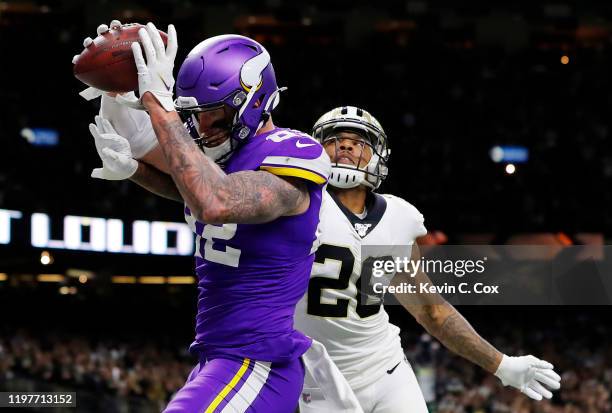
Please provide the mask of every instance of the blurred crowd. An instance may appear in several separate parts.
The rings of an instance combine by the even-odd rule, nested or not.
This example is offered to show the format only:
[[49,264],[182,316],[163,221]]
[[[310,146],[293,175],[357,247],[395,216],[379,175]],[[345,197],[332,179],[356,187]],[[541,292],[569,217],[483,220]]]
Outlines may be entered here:
[[[439,366],[437,370],[440,375],[440,386],[443,390],[436,404],[435,412],[440,413],[607,413],[612,412],[612,357],[602,361],[600,355],[592,352],[591,357],[607,363],[596,366],[575,365],[564,370],[561,366],[568,366],[564,363],[560,363],[558,368],[562,375],[562,387],[552,400],[537,402],[531,400],[525,396],[519,396],[516,390],[503,387],[499,379],[489,375],[476,380],[475,366],[467,365],[450,370],[444,366]],[[462,379],[456,378],[457,370],[461,371]],[[560,353],[566,357],[568,353]]]
[[420,340],[405,340],[408,358],[415,361],[415,370],[426,392],[433,372],[436,384],[432,388],[431,410],[439,413],[612,413],[612,326],[584,316],[555,320],[554,325],[547,326],[542,321],[538,330],[526,331],[522,328],[511,326],[512,322],[497,327],[497,333],[491,336],[484,335],[508,355],[519,355],[532,354],[553,363],[557,372],[562,376],[562,386],[550,401],[535,402],[511,388],[504,388],[500,381],[473,364],[452,355],[427,335],[421,336]]
[[193,361],[187,357],[181,357],[180,352],[173,353],[153,344],[138,344],[127,341],[115,342],[97,342],[78,336],[65,336],[35,337],[22,331],[10,337],[0,337],[0,383],[24,377],[58,385],[62,385],[75,391],[86,390],[99,395],[104,394],[122,397],[137,397],[149,400],[158,406],[164,406],[170,398],[184,383],[193,366]]
[[[495,335],[489,332],[494,326],[484,327],[484,336],[508,355],[532,354],[554,363],[556,371],[562,375],[562,386],[551,401],[535,402],[513,389],[503,387],[498,379],[470,363],[450,353],[427,335],[418,336],[418,330],[404,330],[402,337],[407,356],[414,368],[432,413],[612,413],[612,326],[584,315],[559,318],[548,327],[543,325],[539,330],[528,330],[511,322],[504,326],[497,326]],[[20,332],[0,338],[0,388],[20,376],[67,386],[75,391],[91,389],[96,395],[105,394],[120,398],[133,397],[145,399],[162,407],[183,384],[192,367],[193,359],[179,351],[171,351],[152,342],[145,344],[129,340],[95,341],[79,335],[48,336],[36,339],[28,333]]]

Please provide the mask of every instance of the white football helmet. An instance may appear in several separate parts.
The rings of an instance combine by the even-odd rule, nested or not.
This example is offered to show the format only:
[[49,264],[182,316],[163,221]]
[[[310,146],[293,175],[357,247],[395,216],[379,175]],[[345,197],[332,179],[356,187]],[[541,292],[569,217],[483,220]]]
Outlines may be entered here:
[[330,185],[340,188],[353,188],[361,185],[365,185],[373,190],[377,189],[388,174],[387,164],[390,152],[386,135],[378,120],[365,110],[352,106],[345,106],[335,108],[321,116],[313,127],[312,136],[323,144],[332,139],[337,141],[336,132],[347,131],[356,133],[365,138],[365,143],[372,149],[372,157],[365,167],[359,168],[360,161],[356,166],[332,162],[332,171],[328,181]]

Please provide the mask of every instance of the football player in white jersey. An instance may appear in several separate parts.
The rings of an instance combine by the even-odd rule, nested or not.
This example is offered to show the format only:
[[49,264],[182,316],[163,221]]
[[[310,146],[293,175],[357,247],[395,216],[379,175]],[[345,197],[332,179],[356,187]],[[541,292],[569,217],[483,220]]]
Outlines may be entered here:
[[[297,306],[295,320],[297,328],[322,343],[351,386],[365,413],[427,413],[427,407],[412,369],[405,357],[400,343],[399,328],[391,324],[380,299],[374,296],[363,301],[364,293],[360,291],[362,272],[362,246],[413,246],[406,254],[416,260],[420,256],[414,239],[426,234],[423,217],[415,207],[399,197],[374,192],[387,175],[388,145],[386,136],[379,122],[366,111],[355,107],[337,107],[323,115],[314,125],[313,136],[323,144],[332,162],[332,170],[321,210],[321,244],[317,252],[307,293]],[[508,357],[481,338],[455,308],[441,298],[428,304],[415,305],[397,295],[398,300],[424,328],[450,350],[499,377],[504,385],[513,386],[533,399],[552,398],[551,391],[560,388],[560,378],[551,364],[531,356]],[[300,413],[332,412],[320,389],[307,377],[300,402]]]

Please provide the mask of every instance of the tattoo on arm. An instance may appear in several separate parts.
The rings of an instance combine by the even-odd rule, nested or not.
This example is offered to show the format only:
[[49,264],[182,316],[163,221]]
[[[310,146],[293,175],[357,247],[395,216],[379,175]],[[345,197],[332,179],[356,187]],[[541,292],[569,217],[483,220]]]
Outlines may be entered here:
[[465,318],[453,307],[449,304],[446,304],[451,312],[444,322],[436,329],[436,336],[448,349],[474,363],[491,373],[495,373],[502,359],[502,354],[493,346],[479,335]]
[[309,195],[307,184],[299,179],[284,179],[265,171],[243,171],[227,175],[223,183],[213,188],[216,197],[207,207],[218,212],[218,218],[221,222],[250,223],[258,223],[269,222],[283,215],[291,215],[303,212],[309,207]]
[[163,172],[159,171],[157,168],[140,161],[136,173],[129,179],[131,180],[147,190],[161,197],[177,201],[183,203],[183,200],[171,177]]
[[[481,337],[461,314],[439,294],[424,293],[415,295],[395,294],[398,300],[430,334],[437,338],[446,348],[492,373],[496,371],[502,358],[502,353]],[[400,273],[392,280],[392,284],[407,283],[415,285],[419,292],[418,286],[426,283],[433,284],[427,275],[420,269],[415,275]],[[421,256],[417,243],[412,246],[411,260],[415,262],[419,260]]]
[[193,141],[176,113],[153,108],[150,112],[153,125],[170,169],[174,182],[186,203],[198,219],[211,223],[261,223],[273,220],[280,216],[303,212],[308,207],[309,195],[306,183],[300,180],[286,180],[264,171],[244,171],[226,175],[214,161],[204,155]]

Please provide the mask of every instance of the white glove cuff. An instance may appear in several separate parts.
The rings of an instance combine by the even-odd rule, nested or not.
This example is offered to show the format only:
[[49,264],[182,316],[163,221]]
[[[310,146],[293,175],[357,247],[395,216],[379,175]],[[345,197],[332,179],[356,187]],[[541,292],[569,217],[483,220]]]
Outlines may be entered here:
[[79,95],[85,99],[85,100],[90,101],[98,97],[102,96],[104,92],[99,89],[93,87],[89,87],[79,92]]
[[129,140],[132,153],[134,159],[140,159],[148,153],[158,146],[158,141],[154,131],[151,123],[149,121],[136,136],[132,136]]
[[152,126],[149,116],[142,111],[137,111],[123,105],[121,98],[127,101],[138,101],[133,93],[122,95],[118,95],[114,97],[104,94],[101,101],[100,115],[110,121],[114,127],[117,133],[126,138],[129,142],[133,157],[137,160],[141,158],[157,146],[157,139]]
[[128,179],[130,178],[135,174],[138,169],[139,162],[137,160],[133,159],[131,159],[131,162],[129,162],[128,176],[124,179]]
[[504,355],[503,355],[502,359],[498,368],[494,374],[497,377],[501,380],[503,385],[506,386],[508,385],[506,380],[507,376],[507,374],[510,362],[510,358],[508,356]]
[[158,101],[162,107],[167,111],[165,112],[171,112],[176,110],[174,103],[173,94],[172,90],[168,92],[162,91],[150,91]]

